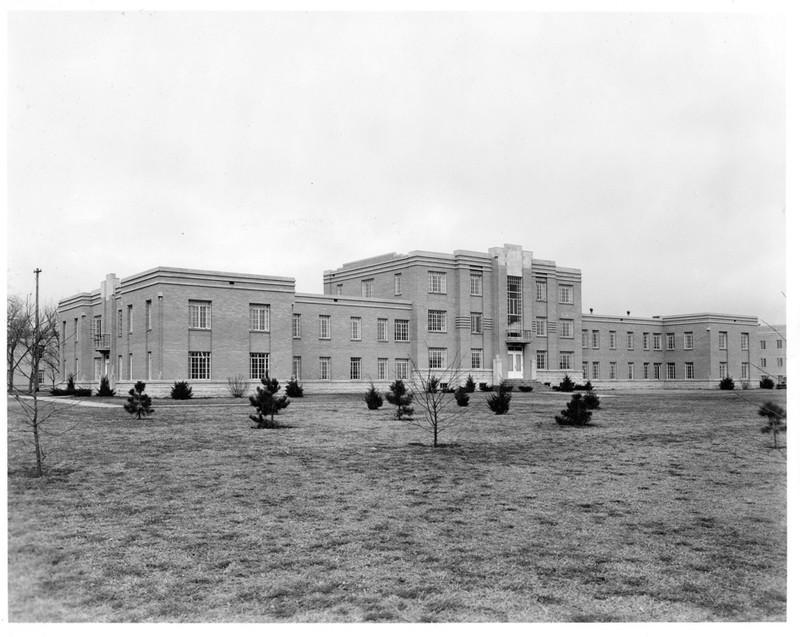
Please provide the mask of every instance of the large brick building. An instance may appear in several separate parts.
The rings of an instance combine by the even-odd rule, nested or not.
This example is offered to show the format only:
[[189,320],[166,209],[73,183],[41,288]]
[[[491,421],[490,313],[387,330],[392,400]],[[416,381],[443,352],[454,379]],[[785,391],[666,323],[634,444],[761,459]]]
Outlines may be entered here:
[[361,391],[371,379],[384,388],[396,377],[407,378],[415,366],[423,370],[454,367],[478,381],[495,382],[505,378],[553,383],[565,375],[592,380],[596,386],[711,387],[727,374],[738,379],[761,378],[755,347],[760,328],[756,317],[707,314],[642,318],[581,313],[581,271],[536,258],[519,246],[507,245],[484,252],[389,254],[350,263],[324,273],[324,295],[296,293],[293,279],[159,267],[121,280],[109,274],[98,290],[61,300],[58,308],[62,330],[61,377],[74,373],[79,386],[97,385],[104,374],[121,390],[136,380],[146,380],[151,394],[166,395],[175,380],[189,380],[197,395],[226,394],[229,378],[240,376],[256,381],[267,372],[283,380],[297,376],[308,391]]

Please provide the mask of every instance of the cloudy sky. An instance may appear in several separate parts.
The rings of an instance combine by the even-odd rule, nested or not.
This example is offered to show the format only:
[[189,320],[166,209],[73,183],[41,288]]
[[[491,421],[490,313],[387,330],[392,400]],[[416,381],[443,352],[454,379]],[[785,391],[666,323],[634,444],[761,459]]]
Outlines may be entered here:
[[512,243],[565,266],[582,268],[584,311],[642,316],[707,311],[756,315],[772,323],[785,323],[785,115],[784,22],[781,16],[714,13],[181,13],[120,12],[9,13],[8,18],[8,287],[11,294],[31,291],[34,267],[42,268],[42,297],[51,300],[96,288],[109,271],[123,277],[160,265],[296,277],[298,292],[322,293],[322,270],[385,252],[476,250]]

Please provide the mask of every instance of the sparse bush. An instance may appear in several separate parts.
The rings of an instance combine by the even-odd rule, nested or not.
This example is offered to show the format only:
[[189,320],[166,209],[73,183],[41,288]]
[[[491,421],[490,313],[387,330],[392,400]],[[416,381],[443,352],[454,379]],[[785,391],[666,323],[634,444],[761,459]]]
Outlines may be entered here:
[[229,393],[230,393],[232,397],[239,398],[243,397],[249,391],[250,383],[243,375],[240,374],[234,377],[228,377],[227,380]]
[[467,378],[465,384],[465,389],[468,393],[472,393],[474,392],[476,388],[476,384],[473,378],[470,373]]
[[249,399],[252,406],[256,408],[256,414],[248,417],[257,424],[253,428],[259,429],[268,428],[277,428],[274,419],[274,415],[282,409],[286,408],[290,403],[289,397],[285,395],[281,397],[277,395],[281,388],[277,379],[267,377],[261,378],[262,386],[256,387],[256,394],[250,396]]
[[151,406],[151,399],[144,391],[147,385],[142,381],[137,381],[129,391],[127,401],[123,406],[128,413],[136,415],[138,420],[154,412]]
[[71,392],[64,388],[54,387],[48,392],[53,396],[59,397],[60,396],[66,396],[74,394],[74,388]]
[[373,382],[370,382],[369,388],[362,398],[366,402],[368,409],[373,410],[379,409],[383,404],[383,399],[377,390]]
[[507,413],[509,409],[511,400],[511,387],[506,382],[502,382],[498,387],[496,393],[494,393],[487,399],[487,403],[490,409],[497,415],[501,415]]
[[96,395],[99,397],[112,397],[116,394],[115,390],[112,390],[110,386],[110,382],[107,376],[103,376],[100,380],[100,384]]
[[747,379],[743,379],[740,381],[741,389],[744,390],[749,390],[751,386],[751,382]]
[[457,405],[461,407],[465,407],[468,406],[470,398],[470,393],[466,387],[458,387],[455,391],[455,397]]
[[395,419],[399,420],[410,419],[413,415],[414,408],[411,405],[413,398],[412,394],[408,391],[402,379],[398,379],[390,385],[390,391],[386,393],[385,397],[388,402],[396,407],[395,414]]
[[718,387],[722,390],[734,390],[735,386],[734,380],[729,376],[727,376],[721,380]]
[[556,423],[562,426],[570,426],[579,427],[588,426],[591,419],[592,413],[587,406],[583,396],[579,393],[573,393],[571,401],[567,404],[566,409],[561,411],[561,415],[555,415]]
[[291,377],[287,384],[286,389],[286,395],[291,398],[299,398],[303,397],[304,391],[302,385],[300,385],[298,380],[294,377]]
[[187,400],[192,398],[193,390],[187,381],[175,381],[171,390],[170,397],[175,400]]
[[760,380],[759,387],[762,389],[774,389],[775,385],[774,381],[770,377],[765,377]]
[[554,387],[555,391],[566,392],[572,392],[575,388],[575,384],[569,376],[570,375],[565,375],[561,381],[559,385]]
[[67,377],[67,386],[65,390],[66,394],[74,394],[75,390],[75,374],[71,373]]
[[530,392],[533,390],[533,386],[531,385],[522,384],[518,386],[519,391],[522,392]]
[[77,397],[91,397],[92,393],[92,388],[75,388],[73,395]]
[[786,418],[787,414],[786,410],[779,405],[771,401],[767,401],[761,405],[757,414],[768,419],[768,423],[761,428],[762,433],[773,433],[774,448],[778,449],[778,440],[777,442],[778,433],[782,431],[785,432],[787,428],[786,423]]
[[593,390],[589,390],[583,397],[584,403],[588,409],[600,409],[600,399]]

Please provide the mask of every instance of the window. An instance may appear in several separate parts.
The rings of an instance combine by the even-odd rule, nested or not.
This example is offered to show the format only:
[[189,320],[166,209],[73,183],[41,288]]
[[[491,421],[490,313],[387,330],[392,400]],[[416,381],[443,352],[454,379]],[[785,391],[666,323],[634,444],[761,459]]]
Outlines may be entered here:
[[[118,360],[117,367],[120,378],[121,379],[123,378],[124,374],[122,359],[122,355],[118,355]],[[64,369],[66,373],[66,359],[64,359]]]
[[[128,333],[131,334],[133,333],[133,306],[128,304],[127,309],[127,313]],[[76,321],[76,341],[77,339],[77,333],[78,335],[77,328],[77,318]]]
[[45,371],[43,370],[37,370],[37,382],[40,386],[44,384],[45,382]]
[[384,318],[377,318],[377,341],[382,342],[388,341],[388,319]]
[[692,362],[685,362],[685,379],[695,379],[694,363]]
[[642,342],[643,350],[649,350],[650,348],[650,335],[648,332],[644,332],[642,336]]
[[509,325],[521,322],[522,308],[522,281],[521,277],[511,276],[507,276],[507,299],[508,321]]
[[783,340],[781,339],[777,339],[776,344],[777,349],[783,349]]
[[741,351],[745,351],[749,350],[749,333],[742,333],[741,336]]
[[194,301],[189,301],[189,327],[195,329],[210,329],[211,306],[210,302]]
[[599,330],[592,330],[592,348],[595,349],[599,349]]
[[397,379],[409,379],[409,363],[408,359],[395,359],[395,375]]
[[398,273],[394,275],[394,295],[402,295],[402,273]]
[[600,362],[596,361],[592,363],[592,379],[596,379],[595,380],[600,378]]
[[350,357],[350,380],[361,380],[361,357]]
[[559,285],[559,303],[564,304],[573,304],[573,285]]
[[252,304],[250,306],[250,331],[267,332],[270,330],[270,305]]
[[302,377],[302,360],[301,356],[293,356],[292,367],[292,376],[299,381]]
[[[76,346],[79,340],[79,319],[75,317],[74,322],[74,337]],[[131,306],[129,306],[129,320],[130,316]],[[130,320],[129,321],[130,324]]]
[[446,294],[446,273],[429,271],[428,273],[429,293]]
[[572,370],[574,362],[574,352],[559,352],[559,370]]
[[343,284],[337,284],[335,292],[336,297],[337,296],[342,296],[343,294]]
[[[118,314],[117,318],[118,326],[118,337],[122,337],[123,331],[123,313],[122,309],[119,309],[117,314]],[[63,328],[66,333],[66,321]]]
[[666,365],[667,375],[667,379],[671,380],[676,378],[675,365],[675,363],[667,363]]
[[674,333],[667,333],[666,336],[666,347],[667,351],[673,351],[675,348],[675,337]]
[[653,336],[653,349],[656,351],[661,351],[662,349],[662,335],[659,333],[654,333]]
[[96,338],[97,337],[102,335],[102,316],[94,316],[92,323],[92,329],[93,331],[92,336]]
[[269,374],[269,353],[250,353],[250,379],[261,379],[267,377]]
[[720,362],[719,365],[719,377],[722,379],[727,377],[728,375],[728,366],[727,362]]
[[634,363],[632,362],[628,362],[627,365],[628,370],[627,377],[630,381],[634,379]]
[[547,287],[546,285],[546,281],[537,279],[535,283],[536,289],[536,301],[546,301],[547,297],[546,291]]
[[684,332],[684,350],[693,350],[693,332]]
[[547,369],[547,352],[540,350],[536,352],[536,369],[543,369],[541,370]]
[[470,273],[470,295],[475,296],[482,296],[482,275],[477,273]]
[[643,362],[643,378],[645,379],[649,379],[649,363],[645,362],[644,364]]
[[574,338],[574,321],[570,319],[559,319],[559,336],[563,338]]
[[719,332],[719,350],[728,350],[728,336],[727,332]]
[[152,352],[148,350],[147,355],[147,378],[149,381],[152,377]]
[[610,331],[609,334],[609,349],[614,350],[617,348],[617,338],[616,331]]
[[766,348],[766,340],[760,340],[760,348],[761,350],[765,350]]
[[588,330],[584,329],[582,331],[582,348],[584,349],[588,348],[589,344],[589,341]]
[[657,380],[663,379],[662,378],[662,364],[660,363],[654,363],[653,367],[654,369],[654,373],[653,378]]
[[617,366],[616,362],[612,362],[610,363],[609,374],[609,378],[613,380],[617,379]]
[[546,337],[546,319],[542,317],[537,317],[535,320],[535,329],[537,337]]
[[749,377],[749,364],[747,363],[742,363],[741,366],[741,378],[744,379],[748,379]]
[[633,350],[634,348],[634,333],[632,332],[627,332],[626,339],[626,344],[627,350]]
[[379,380],[388,380],[388,358],[378,358],[377,367]]
[[319,315],[319,339],[329,340],[331,337],[331,319],[330,315]]
[[430,369],[445,369],[446,365],[446,349],[442,348],[429,348],[428,353],[428,361]]
[[[128,362],[128,378],[133,381],[134,375],[134,357],[133,353],[129,353]],[[77,365],[78,359],[76,359],[76,376],[77,374]]]
[[446,332],[446,311],[440,310],[428,310],[428,332]]
[[777,360],[777,367],[779,368],[783,368],[784,364],[784,360],[783,357],[778,357]]
[[482,313],[472,312],[470,316],[471,333],[476,334],[480,334],[482,331]]
[[189,353],[189,379],[211,379],[210,370],[211,353],[206,351],[193,351]]
[[483,349],[471,349],[471,369],[483,369]]
[[395,319],[394,324],[394,340],[397,342],[409,342],[409,320],[403,319]]
[[147,299],[145,306],[145,316],[146,330],[152,330],[152,301]]
[[319,357],[319,376],[320,380],[331,380],[331,357]]
[[767,359],[765,358],[760,358],[760,366],[761,368],[765,368],[767,364]]
[[361,296],[364,298],[373,298],[374,283],[374,279],[369,280],[365,280],[361,282]]
[[361,341],[361,317],[350,317],[351,340],[356,341]]
[[292,335],[293,339],[301,339],[301,314],[293,314],[292,321]]
[[588,362],[584,361],[583,363],[582,361],[582,374],[584,379],[590,378],[589,377],[589,371]]

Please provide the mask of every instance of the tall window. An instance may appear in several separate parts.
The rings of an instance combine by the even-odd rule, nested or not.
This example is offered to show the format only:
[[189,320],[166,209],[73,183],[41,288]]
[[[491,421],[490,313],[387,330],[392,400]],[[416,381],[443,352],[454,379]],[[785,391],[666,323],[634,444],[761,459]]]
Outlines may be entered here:
[[760,348],[761,350],[765,350],[766,348],[766,340],[760,340]]
[[471,333],[476,334],[480,334],[482,331],[482,313],[472,312],[470,316],[471,322]]
[[397,342],[409,342],[409,320],[405,319],[395,319],[394,324],[394,340]]
[[298,380],[302,378],[302,360],[301,356],[293,356],[292,367],[292,376]]
[[574,361],[574,352],[559,352],[559,370],[572,370],[574,367],[573,361]]
[[337,284],[335,291],[335,295],[338,296],[342,296],[343,294],[343,284]]
[[446,349],[442,348],[429,348],[428,353],[429,369],[445,369],[446,365]]
[[[122,337],[123,333],[123,309],[118,309],[117,315],[118,337]],[[64,325],[64,330],[66,333],[66,322]]]
[[627,350],[633,350],[634,348],[634,333],[632,332],[627,332],[626,337],[626,344]]
[[777,339],[776,344],[776,348],[779,349],[783,349],[783,340],[781,339]]
[[145,306],[145,316],[146,330],[152,330],[152,301],[147,299]]
[[384,318],[377,318],[377,340],[381,342],[388,341],[388,319]]
[[582,331],[582,348],[585,349],[589,347],[589,339],[588,330],[584,329]]
[[695,379],[694,363],[692,362],[685,362],[685,379]]
[[582,373],[584,378],[587,379],[589,378],[589,365],[587,361],[583,361],[582,364]]
[[189,354],[189,379],[210,379],[211,353],[207,351],[191,351]]
[[760,366],[762,369],[766,367],[767,363],[767,359],[765,358],[760,358]]
[[250,353],[250,379],[261,379],[267,377],[269,374],[269,353]]
[[650,348],[650,335],[648,332],[644,332],[643,335],[642,341],[642,345],[644,350],[649,350]]
[[741,336],[741,350],[745,351],[749,350],[749,333],[742,333]]
[[331,338],[331,319],[330,315],[319,315],[319,338],[327,340]]
[[667,333],[666,336],[666,347],[667,351],[673,351],[675,348],[675,337],[674,333]]
[[[133,353],[129,353],[128,364],[128,378],[133,381],[134,375],[134,357]],[[76,374],[77,372],[77,366],[76,368]],[[76,366],[77,364],[77,359],[76,360]]]
[[471,369],[483,369],[483,350],[474,348],[471,351]]
[[536,369],[547,369],[547,351],[538,350],[536,353]]
[[[133,306],[128,304],[127,309],[127,313],[128,333],[131,334],[133,333]],[[77,333],[78,333],[76,328],[76,340],[77,338]],[[76,320],[76,326],[77,324],[77,318]]]
[[446,311],[440,310],[428,310],[428,332],[446,332]]
[[395,359],[395,375],[397,379],[409,379],[409,363],[408,359]]
[[80,334],[79,325],[79,319],[75,317],[74,322],[74,326],[73,330],[74,336],[74,340],[76,345],[76,347],[79,340],[79,332]]
[[320,380],[331,380],[331,357],[319,357],[319,376]]
[[667,363],[666,366],[667,374],[667,378],[668,380],[672,380],[676,378],[675,363]]
[[378,380],[388,380],[388,358],[378,358],[378,363],[377,367],[378,373]]
[[429,293],[438,293],[442,294],[446,293],[446,273],[430,271],[428,273]]
[[250,304],[250,330],[253,331],[268,332],[270,329],[270,306],[261,304]]
[[394,295],[402,295],[402,273],[398,273],[394,275]]
[[617,348],[617,338],[616,331],[610,331],[609,334],[609,349],[614,350]]
[[784,364],[784,360],[783,357],[778,357],[777,360],[777,367],[779,368],[783,368]]
[[596,379],[595,380],[600,378],[600,365],[599,361],[596,361],[592,363],[592,379]]
[[719,350],[728,350],[728,336],[727,332],[719,332]]
[[573,304],[573,285],[559,285],[559,303],[564,304]]
[[653,367],[653,371],[654,373],[653,378],[657,380],[661,380],[662,378],[662,363],[654,363]]
[[592,348],[595,349],[599,349],[599,330],[592,330]]
[[721,379],[726,378],[728,375],[728,366],[727,362],[720,362],[719,365],[719,375]]
[[470,273],[470,294],[473,296],[482,296],[482,275],[478,273]]
[[628,373],[627,378],[630,380],[634,379],[634,364],[633,362],[629,362],[627,363]]
[[653,349],[657,351],[661,351],[662,349],[662,334],[658,333],[654,333],[653,336]]
[[748,363],[742,363],[741,366],[741,378],[744,379],[748,379],[749,377],[749,367]]
[[361,281],[361,296],[364,298],[373,298],[374,282],[373,278],[368,280]]
[[292,323],[292,337],[295,339],[301,339],[301,314],[293,314]]
[[643,378],[645,379],[649,379],[649,363],[645,362],[644,364],[643,362]]
[[147,378],[149,381],[152,377],[152,352],[148,350],[147,355],[147,363],[146,361],[147,369]]
[[537,279],[535,282],[536,294],[536,301],[547,301],[547,294],[546,292],[547,288],[546,281]]
[[361,341],[361,317],[350,317],[351,336],[351,340],[356,341]]
[[546,319],[542,317],[537,317],[535,320],[535,331],[537,337],[546,337],[547,333],[546,332]]
[[189,301],[189,327],[196,329],[210,329],[211,313],[211,306],[210,302],[198,301]]
[[684,350],[693,350],[693,332],[684,332]]
[[563,338],[574,338],[574,321],[570,319],[559,319],[559,336]]
[[359,357],[350,357],[350,380],[360,380],[362,371],[361,358]]
[[522,308],[522,281],[521,277],[513,276],[507,276],[507,298],[508,320],[509,325],[521,322]]
[[617,378],[617,366],[616,362],[612,362],[610,363],[609,374],[609,378],[613,380]]
[[92,337],[96,338],[102,335],[102,316],[94,316],[92,323]]

